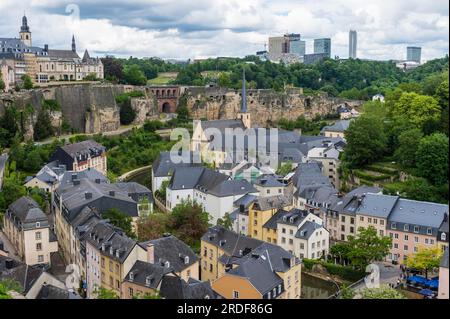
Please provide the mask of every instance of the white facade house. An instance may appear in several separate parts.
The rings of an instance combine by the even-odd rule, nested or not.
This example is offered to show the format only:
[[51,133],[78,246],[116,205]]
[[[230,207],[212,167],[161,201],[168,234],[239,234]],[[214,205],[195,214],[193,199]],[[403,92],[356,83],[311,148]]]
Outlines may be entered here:
[[329,248],[329,232],[324,228],[322,219],[316,215],[296,209],[292,209],[292,210],[283,214],[277,223],[277,242],[279,246],[290,252],[299,258],[318,259],[328,254]]
[[249,183],[245,180],[230,180],[228,176],[202,167],[182,167],[176,169],[171,179],[166,191],[166,208],[170,211],[183,201],[194,201],[203,206],[204,210],[210,214],[212,223],[216,223],[218,218],[224,217],[226,213],[231,214],[235,209],[233,205],[235,201],[247,194],[258,194],[258,191]]

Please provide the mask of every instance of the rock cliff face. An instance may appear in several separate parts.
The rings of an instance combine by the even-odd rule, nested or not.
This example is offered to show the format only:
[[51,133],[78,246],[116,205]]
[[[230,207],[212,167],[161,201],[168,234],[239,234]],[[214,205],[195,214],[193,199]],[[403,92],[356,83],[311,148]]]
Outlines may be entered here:
[[[251,115],[252,123],[260,126],[264,126],[272,124],[282,118],[289,119],[295,119],[302,114],[307,118],[313,118],[317,115],[324,115],[335,113],[338,107],[342,105],[346,105],[352,107],[359,107],[363,101],[352,101],[335,98],[330,98],[325,95],[319,96],[305,96],[301,90],[291,90],[286,93],[280,93],[270,90],[249,90],[247,93],[247,101],[248,111]],[[239,90],[231,90],[219,88],[188,88],[184,91],[187,96],[187,106],[195,119],[206,119],[210,120],[235,118],[241,107],[241,94]]]
[[[147,119],[159,119],[158,103],[150,88],[119,85],[85,84],[76,84],[36,89],[24,92],[0,95],[0,116],[7,106],[15,105],[20,115],[22,130],[26,138],[33,138],[33,127],[42,108],[43,100],[56,100],[62,109],[50,111],[52,125],[59,131],[64,118],[76,131],[83,133],[97,133],[113,131],[120,127],[120,110],[115,99],[117,95],[133,91],[140,91],[144,93],[144,97],[132,98],[131,105],[136,112],[136,118],[133,124],[143,124]],[[361,105],[362,101],[351,101],[323,96],[308,96],[303,94],[302,90],[292,89],[283,94],[269,90],[248,90],[247,95],[247,103],[253,124],[261,126],[271,125],[282,118],[295,119],[302,114],[307,118],[334,113],[341,104],[356,108]],[[195,119],[234,119],[241,108],[241,94],[239,90],[232,90],[220,88],[188,87],[182,87],[180,91],[184,92],[187,106]]]

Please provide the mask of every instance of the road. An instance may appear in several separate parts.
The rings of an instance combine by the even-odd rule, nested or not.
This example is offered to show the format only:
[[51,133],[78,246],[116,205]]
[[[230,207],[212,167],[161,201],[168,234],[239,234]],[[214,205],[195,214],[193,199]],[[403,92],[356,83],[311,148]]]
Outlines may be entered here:
[[[383,285],[396,284],[402,272],[401,271],[399,266],[397,265],[393,265],[389,263],[385,262],[377,262],[376,265],[378,266],[379,270],[380,285]],[[362,282],[352,288],[356,291],[359,290],[366,288],[366,284],[363,280]]]

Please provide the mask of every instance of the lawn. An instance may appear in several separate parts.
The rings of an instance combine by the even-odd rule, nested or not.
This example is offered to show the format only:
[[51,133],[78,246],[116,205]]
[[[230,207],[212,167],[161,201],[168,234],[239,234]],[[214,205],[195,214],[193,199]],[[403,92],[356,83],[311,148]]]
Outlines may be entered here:
[[170,83],[170,81],[175,80],[178,74],[177,72],[167,72],[163,73],[159,73],[158,77],[150,80],[148,82],[149,85],[165,85]]

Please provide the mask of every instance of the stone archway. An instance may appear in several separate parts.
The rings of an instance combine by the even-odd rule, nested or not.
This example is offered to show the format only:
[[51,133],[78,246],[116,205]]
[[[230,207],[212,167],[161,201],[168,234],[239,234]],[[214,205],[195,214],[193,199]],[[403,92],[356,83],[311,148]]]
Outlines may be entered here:
[[162,108],[162,112],[165,113],[172,113],[172,108],[169,102],[165,102],[164,104],[163,102]]

